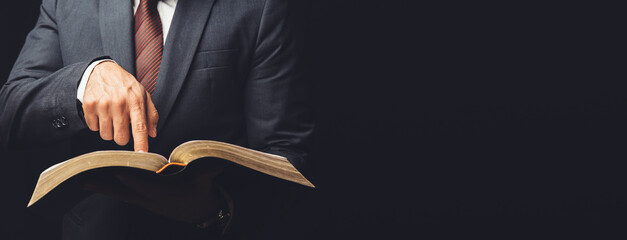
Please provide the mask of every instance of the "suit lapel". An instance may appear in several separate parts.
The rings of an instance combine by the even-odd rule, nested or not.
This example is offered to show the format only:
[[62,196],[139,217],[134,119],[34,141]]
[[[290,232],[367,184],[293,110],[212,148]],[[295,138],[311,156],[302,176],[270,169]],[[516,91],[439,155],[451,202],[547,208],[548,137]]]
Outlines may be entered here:
[[135,73],[134,44],[133,13],[131,0],[102,0],[99,7],[100,21],[100,26],[104,53],[108,55],[127,71],[134,75]]
[[183,1],[178,1],[176,8],[164,48],[162,60],[154,92],[152,98],[159,113],[160,117],[158,125],[158,129],[162,128],[168,117],[175,101],[186,77],[194,55],[203,32],[209,15],[213,6],[214,0],[187,0]]

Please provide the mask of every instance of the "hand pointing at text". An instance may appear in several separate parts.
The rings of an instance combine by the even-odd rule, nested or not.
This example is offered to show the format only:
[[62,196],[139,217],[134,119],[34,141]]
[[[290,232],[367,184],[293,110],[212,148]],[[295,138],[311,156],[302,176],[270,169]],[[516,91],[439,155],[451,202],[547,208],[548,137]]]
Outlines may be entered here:
[[[90,130],[95,131],[99,131],[102,139],[107,140],[113,140],[119,145],[125,145],[129,142],[131,134],[134,140],[134,150],[148,152],[148,136],[156,137],[156,128],[158,120],[158,113],[149,95],[144,88],[135,78],[116,63],[108,61],[97,64],[90,76],[85,89],[83,100],[83,110],[86,123]],[[129,133],[129,125],[130,123],[131,133]]]

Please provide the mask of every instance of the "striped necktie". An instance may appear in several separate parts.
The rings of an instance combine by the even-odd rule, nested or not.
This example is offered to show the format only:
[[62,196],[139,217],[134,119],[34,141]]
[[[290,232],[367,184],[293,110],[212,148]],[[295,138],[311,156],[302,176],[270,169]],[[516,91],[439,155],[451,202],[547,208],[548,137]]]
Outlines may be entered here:
[[161,21],[156,7],[158,0],[141,0],[135,14],[135,48],[137,72],[136,78],[152,96],[153,91],[154,91],[162,57],[163,47],[163,37]]

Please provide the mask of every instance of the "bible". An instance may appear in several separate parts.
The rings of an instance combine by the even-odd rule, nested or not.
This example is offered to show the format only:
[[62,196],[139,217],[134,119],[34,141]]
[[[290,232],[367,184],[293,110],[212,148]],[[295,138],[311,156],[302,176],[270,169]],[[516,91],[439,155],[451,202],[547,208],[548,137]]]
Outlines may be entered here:
[[128,151],[97,151],[84,154],[56,164],[48,168],[41,173],[29,202],[28,208],[64,182],[76,175],[91,170],[109,167],[120,167],[140,169],[153,172],[158,175],[175,168],[182,168],[176,172],[184,171],[185,166],[198,159],[216,158],[223,159],[250,169],[305,186],[314,188],[315,186],[302,175],[285,157],[262,152],[223,142],[207,140],[195,140],[181,144],[173,150],[168,159],[161,155],[153,153],[144,153]]

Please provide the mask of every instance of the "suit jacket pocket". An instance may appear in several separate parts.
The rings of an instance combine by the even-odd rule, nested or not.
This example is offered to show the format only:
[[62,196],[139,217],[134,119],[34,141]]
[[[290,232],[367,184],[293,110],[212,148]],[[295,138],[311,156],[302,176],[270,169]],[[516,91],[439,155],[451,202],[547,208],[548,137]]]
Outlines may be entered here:
[[233,66],[236,63],[239,51],[238,49],[226,49],[222,50],[212,50],[197,52],[195,55],[190,68],[191,71],[198,70],[218,68],[224,68]]

